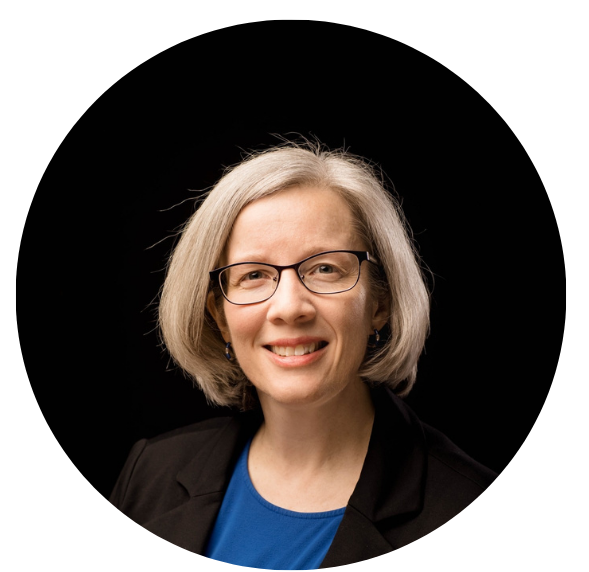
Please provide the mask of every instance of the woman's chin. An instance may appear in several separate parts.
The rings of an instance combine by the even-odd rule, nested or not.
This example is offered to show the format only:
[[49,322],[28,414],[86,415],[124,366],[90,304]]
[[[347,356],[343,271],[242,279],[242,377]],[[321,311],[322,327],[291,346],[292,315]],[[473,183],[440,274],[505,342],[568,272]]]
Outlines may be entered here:
[[[327,403],[334,399],[341,398],[347,393],[350,397],[351,383],[327,383],[322,379],[320,380],[308,379],[298,377],[295,379],[285,380],[279,385],[274,383],[256,387],[259,395],[262,408],[276,404],[283,406],[294,407],[302,407],[319,406]],[[361,386],[361,381],[357,381]]]
[[336,393],[333,390],[328,392],[328,388],[319,387],[315,384],[293,383],[291,384],[285,384],[280,387],[273,387],[257,388],[262,408],[276,404],[293,407],[304,406],[309,406],[315,404],[319,404],[329,399],[330,393]]

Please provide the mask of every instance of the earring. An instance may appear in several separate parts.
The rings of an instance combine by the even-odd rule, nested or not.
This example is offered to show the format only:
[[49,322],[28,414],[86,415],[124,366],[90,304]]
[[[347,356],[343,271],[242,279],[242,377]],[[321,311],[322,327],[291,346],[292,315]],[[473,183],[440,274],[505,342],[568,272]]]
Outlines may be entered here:
[[229,362],[233,360],[233,356],[232,356],[230,351],[231,349],[231,342],[227,342],[225,349],[225,356]]
[[368,345],[369,348],[375,348],[377,347],[380,340],[380,335],[378,330],[374,328],[374,335],[372,335],[368,336],[369,340]]

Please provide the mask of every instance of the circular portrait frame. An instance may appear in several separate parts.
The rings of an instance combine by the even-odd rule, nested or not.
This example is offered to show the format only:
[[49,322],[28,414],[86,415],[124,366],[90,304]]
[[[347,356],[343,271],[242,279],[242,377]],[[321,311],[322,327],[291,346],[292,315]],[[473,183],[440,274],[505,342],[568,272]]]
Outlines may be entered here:
[[[106,91],[71,130],[50,163],[32,203],[22,240],[18,271],[18,324],[24,361],[35,396],[52,432],[77,469],[106,498],[134,441],[228,412],[209,408],[202,396],[172,363],[159,342],[155,313],[167,260],[182,224],[195,209],[201,194],[245,154],[287,140],[311,139],[364,157],[382,170],[389,189],[399,197],[424,265],[432,294],[432,326],[414,390],[406,400],[423,421],[440,429],[470,455],[501,474],[528,436],[546,399],[558,361],[564,326],[564,264],[556,220],[539,176],[516,136],[482,97],[442,65],[399,42],[360,29],[319,22],[263,22],[219,30],[181,43],[145,62]],[[221,45],[248,46],[252,53],[281,42],[282,65],[278,69],[268,60],[252,60],[238,50],[229,58],[215,48]],[[307,35],[324,58],[307,58],[289,39]],[[47,369],[61,372],[59,387],[44,382]],[[53,335],[39,339],[36,323],[51,323]],[[44,283],[46,297],[28,297],[33,284]]]

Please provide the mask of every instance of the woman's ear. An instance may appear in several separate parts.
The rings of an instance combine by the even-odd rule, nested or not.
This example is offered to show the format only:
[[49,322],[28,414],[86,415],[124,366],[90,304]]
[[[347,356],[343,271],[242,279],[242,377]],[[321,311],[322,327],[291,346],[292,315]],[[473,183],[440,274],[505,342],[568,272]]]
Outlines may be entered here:
[[390,310],[391,306],[390,301],[388,296],[383,296],[374,300],[373,305],[372,325],[374,329],[380,330],[389,322],[390,318]]
[[225,319],[222,311],[218,308],[216,299],[214,291],[209,291],[207,298],[207,304],[206,302],[207,309],[213,318],[225,341],[226,342],[230,341],[229,333]]

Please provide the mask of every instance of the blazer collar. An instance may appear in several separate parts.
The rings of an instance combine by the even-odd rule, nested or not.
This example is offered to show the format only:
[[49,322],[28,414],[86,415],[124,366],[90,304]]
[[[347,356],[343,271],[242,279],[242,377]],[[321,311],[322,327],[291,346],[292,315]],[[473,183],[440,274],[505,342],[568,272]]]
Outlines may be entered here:
[[390,518],[403,520],[421,511],[423,506],[427,464],[426,444],[421,423],[412,411],[388,389],[381,386],[373,390],[373,399],[376,411],[373,429],[364,465],[358,482],[348,504],[375,523]]
[[177,480],[188,492],[191,497],[203,495],[226,490],[232,475],[234,467],[240,454],[248,440],[255,434],[263,419],[261,413],[256,411],[241,414],[234,417],[228,417],[225,425],[215,433],[213,438],[203,443],[195,457],[177,474]]
[[[347,506],[344,516],[321,568],[343,565],[379,556],[396,548],[383,537],[379,529],[380,523],[386,520],[387,526],[403,523],[422,510],[427,464],[425,440],[420,422],[410,409],[388,389],[380,387],[372,390],[376,413],[366,458],[359,480]],[[248,439],[254,435],[263,419],[259,412],[251,412],[227,419],[224,425],[199,445],[197,455],[177,474],[177,480],[188,492],[191,498],[188,502],[153,522],[147,528],[172,542],[202,555],[237,460]],[[185,520],[187,526],[177,526]]]
[[247,414],[236,417],[227,417],[220,429],[213,431],[203,431],[201,442],[196,444],[197,453],[192,459],[176,476],[177,480],[186,490],[190,497],[186,502],[146,523],[144,527],[159,536],[187,550],[200,554],[205,554],[208,540],[222,503],[225,491],[229,483],[236,461],[246,442],[255,432],[261,420],[261,416],[254,414]]
[[[393,517],[401,518],[419,512],[422,508],[427,462],[425,440],[421,424],[416,416],[402,401],[386,388],[377,387],[372,392],[376,412],[374,424],[364,465],[358,482],[348,504],[374,522]],[[250,412],[227,419],[227,423],[209,440],[202,445],[196,455],[177,475],[178,482],[184,486],[191,497],[226,490],[238,457],[246,443],[256,432],[262,421],[261,412]]]
[[408,407],[388,389],[378,388],[372,391],[376,414],[365,462],[359,479],[332,543],[320,567],[329,568],[362,561],[388,553],[397,548],[393,540],[389,541],[380,533],[383,527],[389,528],[410,519],[422,510],[427,469],[427,457],[423,430],[420,422]]

